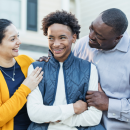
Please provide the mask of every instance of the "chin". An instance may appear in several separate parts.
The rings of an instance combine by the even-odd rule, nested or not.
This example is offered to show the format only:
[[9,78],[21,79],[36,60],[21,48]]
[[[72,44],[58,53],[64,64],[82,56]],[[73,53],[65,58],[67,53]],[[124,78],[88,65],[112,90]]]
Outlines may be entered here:
[[18,52],[17,54],[13,55],[13,57],[16,57],[20,54]]
[[61,54],[54,54],[55,59],[56,58],[60,58],[64,56]]
[[89,42],[89,46],[92,48],[100,49],[100,46],[92,44]]

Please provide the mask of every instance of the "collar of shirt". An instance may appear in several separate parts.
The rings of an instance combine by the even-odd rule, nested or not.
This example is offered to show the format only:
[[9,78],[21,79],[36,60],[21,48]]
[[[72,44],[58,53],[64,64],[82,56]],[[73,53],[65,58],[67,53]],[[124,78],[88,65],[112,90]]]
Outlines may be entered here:
[[[65,68],[65,69],[69,68],[69,66],[73,63],[74,59],[74,56],[72,52],[71,52],[68,57],[63,63],[63,65]],[[49,60],[49,61],[56,69],[58,67],[59,63],[60,62],[56,60],[53,56],[53,54]]]

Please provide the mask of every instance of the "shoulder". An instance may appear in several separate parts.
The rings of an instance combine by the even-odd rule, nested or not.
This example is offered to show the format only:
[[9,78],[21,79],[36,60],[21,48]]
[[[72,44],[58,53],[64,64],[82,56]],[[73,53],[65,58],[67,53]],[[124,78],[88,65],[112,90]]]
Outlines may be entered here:
[[81,42],[85,42],[89,40],[89,36],[87,36],[89,35],[85,36],[79,39],[78,41]]
[[75,62],[76,66],[83,70],[83,71],[89,68],[91,69],[91,63],[89,61],[76,57],[75,58]]
[[85,43],[89,41],[89,39],[88,35],[86,36],[85,36],[81,38],[76,42],[76,46],[82,47]]
[[74,48],[73,52],[75,56],[79,56],[78,55],[86,50],[86,47],[89,48],[88,44],[89,40],[89,38],[90,37],[86,36],[82,38],[77,41],[74,47]]
[[15,59],[20,66],[23,73],[26,78],[27,76],[28,67],[31,66],[29,65],[35,61],[30,57],[26,55],[20,55],[16,57],[15,58]]
[[74,58],[76,62],[77,62],[82,65],[90,64],[91,66],[91,62],[88,61],[77,57],[75,55],[74,57],[76,58]]
[[25,62],[30,64],[34,62],[35,60],[30,57],[26,55],[20,55],[14,58],[20,62]]
[[35,62],[32,63],[32,64],[34,68],[38,67],[42,67],[43,68],[45,64],[49,63],[48,62],[42,61],[43,62],[37,61]]

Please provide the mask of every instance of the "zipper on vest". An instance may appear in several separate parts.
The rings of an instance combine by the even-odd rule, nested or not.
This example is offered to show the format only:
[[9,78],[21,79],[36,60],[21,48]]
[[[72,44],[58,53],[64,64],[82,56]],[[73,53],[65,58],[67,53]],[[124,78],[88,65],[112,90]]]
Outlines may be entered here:
[[53,100],[51,105],[53,105],[53,104],[55,100],[56,93],[58,80],[58,77],[60,65],[58,63],[58,68],[56,74],[56,80],[54,93]]
[[64,64],[63,66],[63,70],[64,78],[65,88],[65,92],[66,96],[67,104],[69,104],[68,95],[67,87],[66,82],[66,75],[64,67]]

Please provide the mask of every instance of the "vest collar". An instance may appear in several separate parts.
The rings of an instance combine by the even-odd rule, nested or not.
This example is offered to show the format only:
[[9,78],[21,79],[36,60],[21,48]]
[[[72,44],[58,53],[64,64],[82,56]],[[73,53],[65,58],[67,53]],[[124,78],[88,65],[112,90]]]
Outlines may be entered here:
[[[72,63],[74,59],[74,56],[72,52],[71,52],[68,57],[63,63],[63,68],[64,66],[66,70]],[[58,62],[54,57],[53,53],[49,50],[48,54],[49,54],[50,59],[49,62],[56,68],[57,68],[59,64],[59,60]]]

